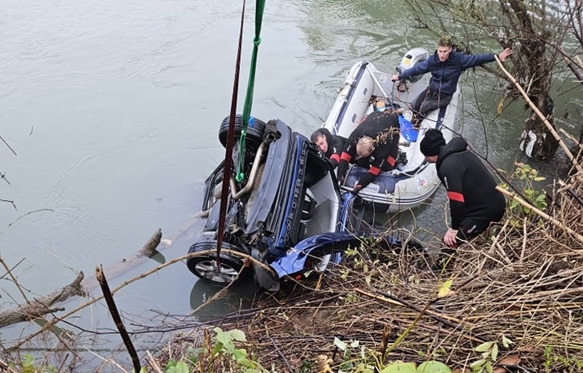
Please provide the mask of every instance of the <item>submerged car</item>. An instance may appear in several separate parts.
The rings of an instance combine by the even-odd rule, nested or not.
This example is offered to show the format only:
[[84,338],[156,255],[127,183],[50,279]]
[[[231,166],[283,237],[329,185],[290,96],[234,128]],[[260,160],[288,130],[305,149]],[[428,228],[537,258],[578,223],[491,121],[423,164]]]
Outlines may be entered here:
[[[359,246],[363,237],[358,228],[359,220],[352,213],[354,201],[360,199],[348,192],[341,193],[333,170],[328,160],[308,138],[293,130],[281,120],[277,119],[264,122],[252,116],[246,129],[244,151],[239,150],[239,142],[235,141],[232,153],[233,164],[242,166],[238,173],[233,166],[228,180],[223,180],[224,170],[224,161],[207,177],[202,208],[209,212],[200,238],[189,248],[189,253],[196,253],[187,260],[188,269],[201,279],[224,285],[246,277],[252,272],[254,280],[260,287],[270,291],[278,290],[282,279],[298,276],[312,270],[323,271],[331,263],[339,263],[345,250],[349,247]],[[220,255],[217,255],[222,184],[229,182],[229,188]],[[226,146],[229,124],[229,116],[220,124],[219,139]],[[239,139],[244,126],[241,115],[235,118],[234,138]],[[242,253],[252,257],[251,263],[245,263],[241,256],[235,253]],[[399,241],[385,238],[385,242],[391,245],[400,245]]]

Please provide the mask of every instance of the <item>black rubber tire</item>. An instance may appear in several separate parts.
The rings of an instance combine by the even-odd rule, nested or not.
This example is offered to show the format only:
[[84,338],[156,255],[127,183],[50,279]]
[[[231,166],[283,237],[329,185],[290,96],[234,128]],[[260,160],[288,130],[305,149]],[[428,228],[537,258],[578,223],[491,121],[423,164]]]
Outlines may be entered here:
[[[263,140],[263,135],[265,130],[266,124],[261,120],[257,118],[252,118],[253,120],[248,124],[247,129],[246,136],[246,140],[252,143],[258,147]],[[219,131],[219,140],[221,144],[225,147],[226,146],[229,124],[230,116],[226,116],[221,123]],[[242,115],[237,115],[235,119],[234,136],[235,139],[239,139],[243,126],[243,120]]]
[[[220,258],[220,270],[216,271],[216,254],[194,257],[189,258],[186,263],[189,270],[196,276],[209,282],[225,286],[232,282],[235,282],[247,273],[247,269],[240,270],[244,266],[242,260],[237,257],[221,251]],[[217,241],[204,241],[193,244],[189,249],[189,253],[194,253],[209,250],[216,250],[217,245]],[[222,246],[223,249],[242,251],[234,245],[224,242]]]

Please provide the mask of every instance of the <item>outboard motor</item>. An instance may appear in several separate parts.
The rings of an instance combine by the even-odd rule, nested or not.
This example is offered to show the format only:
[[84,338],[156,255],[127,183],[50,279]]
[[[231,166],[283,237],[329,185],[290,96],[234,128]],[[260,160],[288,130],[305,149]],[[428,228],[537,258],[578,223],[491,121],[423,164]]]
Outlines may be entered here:
[[[411,68],[417,64],[424,61],[428,58],[428,52],[426,49],[417,47],[419,48],[414,48],[408,51],[402,59],[401,63],[396,69],[399,74],[400,74],[406,70]],[[419,80],[423,75],[418,75],[410,78],[411,82],[415,82]]]

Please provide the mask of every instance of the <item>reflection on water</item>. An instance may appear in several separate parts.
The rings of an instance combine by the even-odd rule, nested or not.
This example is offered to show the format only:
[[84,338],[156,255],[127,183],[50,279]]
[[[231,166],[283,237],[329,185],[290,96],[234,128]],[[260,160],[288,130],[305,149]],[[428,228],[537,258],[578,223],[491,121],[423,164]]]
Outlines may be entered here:
[[227,288],[202,280],[195,282],[190,293],[190,304],[194,316],[201,321],[222,317],[224,315],[249,308],[259,290],[251,278],[249,281],[234,284]]

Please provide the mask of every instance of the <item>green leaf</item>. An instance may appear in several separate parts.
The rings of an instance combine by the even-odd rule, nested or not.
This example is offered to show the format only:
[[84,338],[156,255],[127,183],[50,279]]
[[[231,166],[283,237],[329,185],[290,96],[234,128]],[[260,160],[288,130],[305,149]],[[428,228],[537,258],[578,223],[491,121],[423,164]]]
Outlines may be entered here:
[[420,373],[452,373],[451,369],[444,364],[440,362],[436,361],[428,361],[423,363],[417,367],[417,372]]
[[347,344],[336,337],[334,339],[334,345],[340,349],[341,351],[345,351],[347,347]]
[[537,181],[542,181],[547,179],[544,177],[539,176],[537,177],[536,177],[532,180]]
[[396,363],[392,363],[385,367],[380,373],[418,373],[416,369],[415,364],[411,363],[397,362]]
[[454,280],[450,279],[446,281],[445,281],[440,288],[438,294],[438,298],[442,298],[451,295],[452,291],[450,289],[453,282],[453,281]]
[[511,340],[504,336],[502,338],[502,345],[507,348],[509,347],[509,345],[513,343]]
[[496,361],[498,356],[499,348],[498,350],[498,345],[496,342],[492,347],[491,354],[492,360]]
[[232,330],[227,333],[230,335],[233,340],[242,342],[246,342],[246,338],[245,334],[241,330],[235,329]]
[[486,362],[486,360],[484,359],[480,359],[470,364],[470,368],[474,369],[475,368],[481,368]]
[[232,337],[227,333],[225,332],[224,332],[217,333],[216,338],[216,339],[219,343],[226,344],[230,343],[232,341]]
[[244,359],[247,359],[247,353],[245,349],[235,349],[232,354],[233,357],[235,361],[240,362]]
[[174,366],[170,368],[165,372],[167,373],[190,373],[190,371],[186,363],[182,361],[180,361]]
[[493,344],[493,342],[484,342],[475,348],[475,351],[478,352],[484,352],[488,351],[492,348]]
[[217,354],[223,349],[224,345],[222,342],[218,342],[214,347],[212,351],[212,354],[213,356]]

